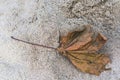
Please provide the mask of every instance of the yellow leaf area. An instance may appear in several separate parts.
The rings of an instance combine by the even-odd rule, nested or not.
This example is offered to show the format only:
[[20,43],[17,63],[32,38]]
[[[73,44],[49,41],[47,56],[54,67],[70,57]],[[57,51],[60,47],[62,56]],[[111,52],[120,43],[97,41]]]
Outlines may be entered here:
[[99,51],[101,47],[106,43],[107,39],[105,36],[98,32],[93,30],[91,26],[89,25],[85,25],[83,30],[71,32],[66,35],[67,36],[62,36],[60,39],[60,46],[57,50],[62,54],[68,58],[73,64],[73,65],[81,71],[84,72],[96,75],[100,75],[101,72],[105,70],[109,70],[105,68],[106,64],[107,64],[111,61],[110,60],[108,56],[104,54],[98,53],[98,49]]

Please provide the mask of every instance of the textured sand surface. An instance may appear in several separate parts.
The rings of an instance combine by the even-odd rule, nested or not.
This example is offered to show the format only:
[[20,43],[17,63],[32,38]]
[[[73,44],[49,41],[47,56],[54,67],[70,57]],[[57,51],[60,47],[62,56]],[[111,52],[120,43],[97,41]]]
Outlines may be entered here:
[[[120,80],[120,45],[120,1],[118,0],[0,0],[0,80]],[[110,71],[103,72],[100,76],[96,76],[83,73],[78,70],[65,58],[64,57],[53,50],[35,46],[16,41],[10,38],[10,36],[12,36],[28,41],[49,46],[57,47],[59,45],[58,40],[59,42],[59,30],[61,35],[63,35],[70,31],[76,30],[77,29],[81,29],[81,26],[85,24],[89,24],[93,25],[93,28],[101,32],[106,36],[107,36],[108,40],[104,47],[102,48],[101,52],[110,55],[110,56],[112,63],[107,65],[113,69]]]

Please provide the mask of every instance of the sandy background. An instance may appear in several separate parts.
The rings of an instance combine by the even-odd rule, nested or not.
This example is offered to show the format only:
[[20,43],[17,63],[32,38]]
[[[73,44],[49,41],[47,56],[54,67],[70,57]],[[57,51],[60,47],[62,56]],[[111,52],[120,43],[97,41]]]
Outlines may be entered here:
[[[120,80],[120,25],[120,1],[118,0],[0,0],[0,80]],[[65,58],[56,52],[56,51],[40,47],[34,46],[20,42],[14,40],[9,37],[12,36],[28,41],[46,45],[49,46],[57,47],[59,45],[58,40],[59,42],[59,30],[62,36],[63,35],[70,31],[72,31],[76,29],[80,29],[83,24],[89,24],[93,25],[93,28],[101,32],[106,36],[107,36],[108,40],[107,42],[101,51],[107,54],[109,54],[111,59],[112,63],[107,66],[112,68],[112,70],[110,71],[103,72],[100,76],[96,76],[83,73],[79,71]]]

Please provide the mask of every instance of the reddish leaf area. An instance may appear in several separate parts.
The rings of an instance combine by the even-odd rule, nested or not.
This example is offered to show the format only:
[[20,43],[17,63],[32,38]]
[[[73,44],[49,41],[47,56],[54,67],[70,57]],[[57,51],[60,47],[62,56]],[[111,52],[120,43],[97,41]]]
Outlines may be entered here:
[[107,70],[109,70],[104,67],[110,62],[110,61],[109,57],[107,55],[99,53],[99,54],[97,53],[105,43],[106,43],[107,39],[105,36],[98,32],[93,30],[93,28],[89,25],[85,25],[83,31],[76,31],[68,33],[66,36],[62,36],[60,40],[60,46],[57,50],[69,59],[70,59],[70,60],[76,68],[83,72],[84,72],[96,75],[100,75],[101,72]]

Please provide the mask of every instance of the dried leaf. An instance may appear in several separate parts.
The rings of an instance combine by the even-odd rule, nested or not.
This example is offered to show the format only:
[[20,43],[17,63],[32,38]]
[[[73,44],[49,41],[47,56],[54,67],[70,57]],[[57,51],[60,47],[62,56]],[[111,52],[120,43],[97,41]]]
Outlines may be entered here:
[[57,50],[69,59],[70,59],[70,60],[73,64],[75,66],[83,72],[90,73],[90,74],[99,75],[102,71],[107,70],[105,67],[110,61],[110,59],[104,54],[98,54],[97,51],[104,45],[107,40],[107,38],[100,33],[97,32],[92,29],[93,28],[89,26],[91,25],[88,25],[84,26],[84,27],[83,31],[76,31],[69,33],[65,36],[61,37],[60,42],[60,46]]
[[105,68],[106,64],[108,64],[110,61],[109,57],[107,55],[103,54],[99,54],[97,53],[100,48],[104,45],[107,40],[107,38],[100,33],[93,30],[91,26],[89,25],[84,25],[86,26],[82,26],[85,28],[79,31],[76,31],[68,33],[66,36],[62,36],[60,40],[60,46],[57,48],[50,47],[43,45],[30,42],[22,40],[15,38],[12,36],[11,37],[12,39],[26,43],[33,45],[34,45],[38,46],[52,49],[57,50],[63,55],[67,57],[73,64],[74,66],[83,72],[90,73],[90,74],[99,75],[102,71],[107,70],[109,70],[109,68],[107,69]]

